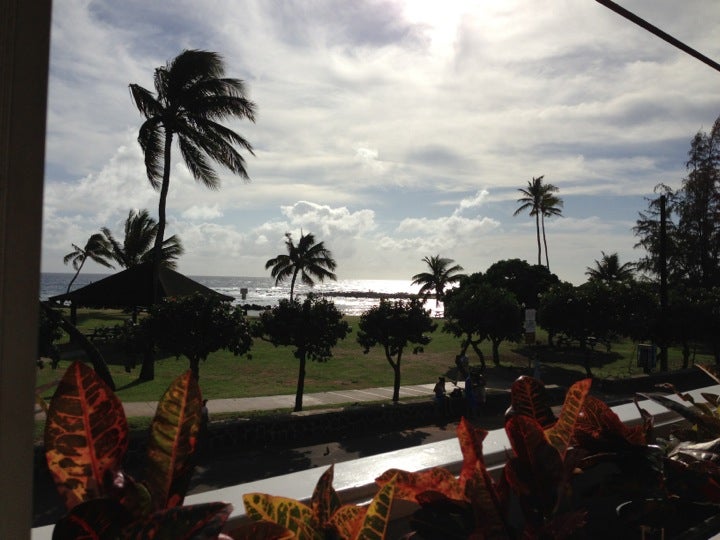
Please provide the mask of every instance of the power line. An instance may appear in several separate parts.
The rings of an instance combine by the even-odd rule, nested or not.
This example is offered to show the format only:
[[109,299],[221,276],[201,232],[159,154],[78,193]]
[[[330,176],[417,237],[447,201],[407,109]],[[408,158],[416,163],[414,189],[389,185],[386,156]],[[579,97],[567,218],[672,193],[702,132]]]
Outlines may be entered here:
[[599,3],[638,25],[674,46],[678,48],[716,70],[720,72],[720,64],[711,59],[648,22],[610,0],[595,0]]

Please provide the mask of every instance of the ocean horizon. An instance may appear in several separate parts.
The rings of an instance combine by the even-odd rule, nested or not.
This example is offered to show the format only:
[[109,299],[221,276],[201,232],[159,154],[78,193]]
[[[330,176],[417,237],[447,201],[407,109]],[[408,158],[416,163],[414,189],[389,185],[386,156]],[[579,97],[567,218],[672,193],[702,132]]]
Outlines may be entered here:
[[[417,294],[419,285],[412,285],[410,280],[352,279],[341,279],[337,281],[327,281],[310,288],[302,284],[296,284],[295,289],[296,295],[303,297],[310,292],[330,298],[342,313],[349,315],[359,315],[368,309],[378,304],[380,299],[362,296],[345,296],[349,293],[381,293],[389,295],[398,294]],[[263,306],[276,306],[280,299],[289,297],[289,281],[275,286],[271,277],[223,276],[187,276],[220,293],[234,297],[237,304],[253,304]],[[74,273],[42,272],[41,276],[40,289],[40,300],[46,300],[51,297],[65,293]],[[111,274],[80,273],[74,283],[71,290],[75,290],[106,277]],[[425,303],[428,309],[435,309],[434,299]],[[241,289],[247,289],[246,299],[242,299]]]

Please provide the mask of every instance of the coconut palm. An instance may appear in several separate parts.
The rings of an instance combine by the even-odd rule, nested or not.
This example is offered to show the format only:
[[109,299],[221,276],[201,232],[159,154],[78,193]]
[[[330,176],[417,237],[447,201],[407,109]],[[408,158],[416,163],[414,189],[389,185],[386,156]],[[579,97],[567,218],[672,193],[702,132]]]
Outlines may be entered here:
[[528,211],[529,215],[535,217],[538,252],[538,265],[542,265],[541,225],[546,254],[546,263],[549,270],[549,261],[547,255],[547,244],[545,236],[544,222],[544,218],[556,215],[561,215],[562,200],[553,194],[559,190],[555,185],[543,183],[544,174],[536,178],[534,177],[528,183],[527,187],[518,189],[523,196],[516,201],[521,204],[515,211],[513,215],[516,216],[524,211]]
[[433,290],[436,296],[436,307],[444,298],[444,291],[447,285],[458,282],[465,275],[457,273],[462,271],[463,267],[454,263],[454,259],[444,258],[439,255],[433,256],[426,256],[421,260],[427,264],[430,271],[417,274],[413,276],[412,285],[422,285],[418,293],[426,299]]
[[217,121],[229,117],[246,118],[254,122],[255,105],[245,97],[244,83],[238,79],[224,78],[224,62],[218,53],[198,50],[186,50],[165,65],[157,68],[154,74],[155,94],[136,84],[129,85],[134,103],[146,119],[139,129],[138,141],[143,151],[147,175],[152,187],[160,191],[157,231],[154,247],[156,261],[160,261],[166,222],[166,204],[170,180],[172,142],[177,138],[181,156],[193,177],[210,189],[219,189],[220,180],[212,166],[213,161],[248,180],[244,159],[236,149],[235,144],[253,153],[250,142]]
[[101,233],[95,233],[89,237],[84,247],[80,247],[72,243],[73,251],[64,256],[63,261],[65,265],[71,262],[73,267],[76,271],[67,288],[66,294],[70,292],[71,287],[88,259],[108,268],[114,268],[109,261],[112,257],[109,245]]
[[[153,260],[154,251],[153,247],[157,232],[158,225],[146,209],[139,211],[131,210],[126,218],[124,226],[124,240],[121,244],[107,227],[101,228],[102,232],[110,247],[112,257],[120,267],[129,268],[144,262]],[[172,269],[176,268],[176,259],[185,252],[178,236],[174,235],[163,241],[161,256],[161,265]]]
[[633,263],[628,263],[620,264],[618,253],[613,253],[608,255],[601,251],[602,257],[600,260],[595,260],[595,268],[587,267],[585,274],[592,280],[606,282],[605,283],[626,281],[634,278],[634,271],[637,266]]
[[324,242],[315,243],[314,234],[301,234],[298,244],[294,244],[290,233],[288,231],[285,243],[288,253],[279,255],[265,263],[265,269],[271,269],[271,275],[275,280],[276,285],[291,276],[290,300],[293,301],[294,287],[299,273],[302,282],[310,287],[314,286],[316,279],[322,282],[325,278],[336,280],[336,276],[332,271],[337,267],[330,251],[324,247]]
[[549,261],[547,244],[544,221],[546,217],[562,216],[563,200],[553,193],[558,191],[557,187],[551,184],[547,184],[543,187],[547,190],[543,194],[540,203],[540,213],[541,227],[547,268],[549,271]]

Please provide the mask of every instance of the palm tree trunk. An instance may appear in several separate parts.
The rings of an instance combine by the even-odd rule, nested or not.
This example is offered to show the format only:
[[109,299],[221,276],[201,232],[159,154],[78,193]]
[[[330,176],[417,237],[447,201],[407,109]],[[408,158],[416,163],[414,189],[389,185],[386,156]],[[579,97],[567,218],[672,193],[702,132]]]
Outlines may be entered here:
[[157,230],[155,239],[153,261],[153,302],[156,303],[160,301],[159,276],[166,221],[166,205],[169,188],[171,160],[171,151],[173,132],[166,132],[164,154],[164,167],[158,209],[158,217]]
[[544,215],[541,215],[542,233],[546,262],[546,266],[549,272],[549,263],[548,252],[544,222]]
[[295,284],[298,271],[298,268],[296,267],[293,273],[293,276],[291,282],[290,295],[290,299],[291,303],[293,301],[294,287]]
[[542,253],[541,249],[540,228],[540,224],[539,213],[540,212],[536,213],[536,233],[537,237],[538,255],[538,266],[542,265],[541,261],[541,257]]
[[67,288],[66,294],[69,294],[71,289],[72,284],[74,283],[80,272],[86,260],[86,257],[83,257],[82,261],[74,276],[71,280]]
[[306,372],[306,356],[304,351],[298,351],[300,359],[299,361],[300,363],[296,393],[295,401],[294,412],[298,412],[302,411],[302,407],[304,388],[304,383]]

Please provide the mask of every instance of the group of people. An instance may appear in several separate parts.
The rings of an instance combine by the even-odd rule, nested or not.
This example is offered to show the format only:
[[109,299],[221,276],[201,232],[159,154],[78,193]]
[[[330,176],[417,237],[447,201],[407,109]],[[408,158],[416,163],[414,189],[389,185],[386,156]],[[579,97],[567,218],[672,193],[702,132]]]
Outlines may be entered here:
[[[459,354],[456,358],[456,364],[458,368],[458,379],[464,378],[464,387],[461,391],[454,382],[456,387],[450,395],[450,397],[463,396],[465,400],[467,416],[473,418],[477,416],[480,404],[486,403],[486,381],[482,373],[470,369],[468,363],[467,357]],[[449,408],[449,403],[447,394],[445,377],[440,376],[433,390],[438,410],[443,414],[447,412]]]

